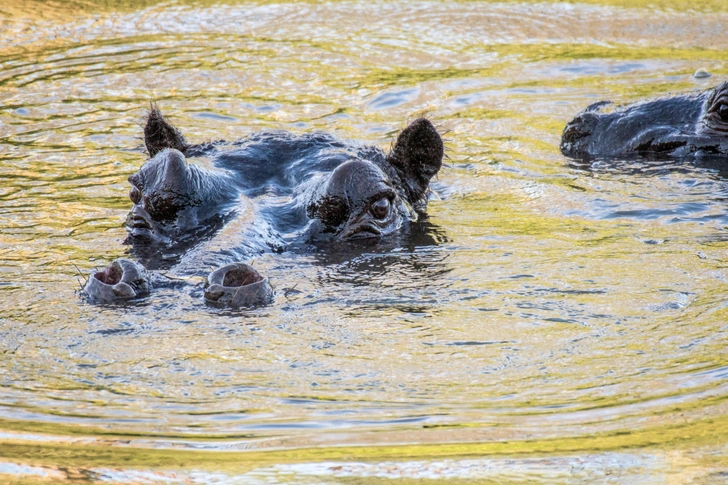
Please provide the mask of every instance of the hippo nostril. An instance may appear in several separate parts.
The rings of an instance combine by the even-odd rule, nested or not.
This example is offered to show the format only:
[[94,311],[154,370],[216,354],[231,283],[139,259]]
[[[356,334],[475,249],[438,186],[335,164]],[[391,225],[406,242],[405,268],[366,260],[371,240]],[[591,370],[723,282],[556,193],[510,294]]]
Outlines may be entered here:
[[372,205],[370,210],[374,217],[381,220],[386,218],[389,214],[391,204],[388,198],[386,197],[380,199],[373,204]]
[[123,270],[119,264],[111,263],[107,268],[102,271],[96,272],[94,275],[95,278],[105,284],[110,285],[115,285],[121,281],[123,274]]

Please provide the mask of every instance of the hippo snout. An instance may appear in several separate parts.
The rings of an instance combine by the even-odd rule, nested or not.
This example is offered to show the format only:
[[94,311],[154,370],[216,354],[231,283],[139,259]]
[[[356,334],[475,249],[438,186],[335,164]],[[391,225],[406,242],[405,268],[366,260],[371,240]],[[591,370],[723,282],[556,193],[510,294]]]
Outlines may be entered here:
[[252,266],[242,263],[234,263],[222,267],[214,271],[209,275],[205,284],[204,297],[207,302],[216,306],[238,308],[243,307],[252,308],[270,303],[273,297],[273,290],[267,278],[262,277]]
[[88,279],[84,289],[86,296],[93,301],[108,303],[120,300],[127,300],[140,296],[149,290],[148,278],[143,268],[136,263],[127,259],[120,258],[113,261],[103,270],[92,273]]

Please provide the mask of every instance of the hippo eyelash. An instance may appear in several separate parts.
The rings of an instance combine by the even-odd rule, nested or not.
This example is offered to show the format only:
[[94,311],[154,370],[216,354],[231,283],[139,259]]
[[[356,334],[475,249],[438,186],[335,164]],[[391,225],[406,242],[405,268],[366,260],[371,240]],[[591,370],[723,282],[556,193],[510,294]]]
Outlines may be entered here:
[[391,203],[395,199],[396,195],[394,191],[390,189],[391,190],[384,190],[376,194],[369,199],[367,203],[371,205],[384,198],[387,198]]

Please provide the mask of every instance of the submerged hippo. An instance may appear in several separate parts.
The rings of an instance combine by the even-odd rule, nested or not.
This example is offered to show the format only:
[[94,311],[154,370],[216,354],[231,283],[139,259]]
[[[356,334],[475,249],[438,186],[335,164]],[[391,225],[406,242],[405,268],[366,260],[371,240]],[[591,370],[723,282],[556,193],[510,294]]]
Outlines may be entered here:
[[[187,276],[225,263],[207,279],[205,296],[208,301],[226,302],[234,306],[252,306],[270,301],[272,287],[252,267],[238,262],[264,250],[281,250],[291,244],[310,242],[330,244],[363,239],[376,240],[394,233],[426,211],[430,181],[440,169],[444,153],[443,141],[431,122],[423,118],[413,121],[397,137],[389,154],[376,147],[345,142],[323,133],[297,135],[286,132],[258,133],[242,140],[189,144],[181,132],[167,121],[157,107],[151,107],[144,130],[145,143],[151,158],[134,174],[129,177],[132,209],[127,218],[128,244],[150,269],[161,268],[171,260],[173,273]],[[106,269],[93,274],[93,297],[101,301],[138,296],[148,286],[136,284],[140,291],[133,294],[128,290],[104,291],[103,285],[124,281],[124,267],[136,274],[144,274],[140,265],[127,260],[121,265],[116,260]],[[204,159],[212,169],[189,163],[188,158]]]
[[608,101],[602,101],[589,106],[565,126],[560,146],[563,154],[569,157],[582,159],[643,157],[661,159],[697,156],[728,156],[728,82],[698,94],[689,94],[638,103],[608,111],[602,109],[612,104]]

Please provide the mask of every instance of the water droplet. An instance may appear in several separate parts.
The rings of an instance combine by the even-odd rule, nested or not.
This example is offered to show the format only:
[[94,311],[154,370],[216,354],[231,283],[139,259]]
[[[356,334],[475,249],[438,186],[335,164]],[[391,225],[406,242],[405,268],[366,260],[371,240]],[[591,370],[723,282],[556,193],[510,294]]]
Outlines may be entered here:
[[703,68],[698,68],[693,75],[694,78],[699,79],[708,78],[712,76],[710,72]]

